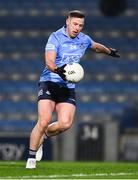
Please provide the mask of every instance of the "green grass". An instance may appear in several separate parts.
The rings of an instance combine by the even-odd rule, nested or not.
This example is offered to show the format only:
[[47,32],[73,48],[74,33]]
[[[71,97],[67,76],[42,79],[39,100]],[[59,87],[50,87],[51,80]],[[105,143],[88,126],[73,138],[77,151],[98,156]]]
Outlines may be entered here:
[[128,163],[124,162],[118,163],[95,162],[46,162],[42,161],[37,164],[37,168],[32,170],[28,169],[25,169],[25,166],[26,162],[22,161],[0,161],[0,179],[15,179],[13,178],[20,179],[138,179],[138,164],[136,163]]

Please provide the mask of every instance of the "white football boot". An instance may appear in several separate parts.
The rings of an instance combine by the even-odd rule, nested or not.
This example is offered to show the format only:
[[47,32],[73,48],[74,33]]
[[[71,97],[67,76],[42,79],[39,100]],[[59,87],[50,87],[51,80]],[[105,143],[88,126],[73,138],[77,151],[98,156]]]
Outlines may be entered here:
[[41,161],[43,154],[43,145],[41,145],[37,151],[36,154],[36,161]]
[[35,169],[36,167],[36,159],[34,158],[28,158],[26,165],[26,168],[29,169]]

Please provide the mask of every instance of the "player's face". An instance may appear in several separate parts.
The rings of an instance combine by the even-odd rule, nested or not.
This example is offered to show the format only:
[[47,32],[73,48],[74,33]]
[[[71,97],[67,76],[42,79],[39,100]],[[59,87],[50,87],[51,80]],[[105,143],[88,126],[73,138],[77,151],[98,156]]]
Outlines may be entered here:
[[82,31],[84,24],[84,18],[77,18],[71,17],[73,18],[68,18],[66,22],[67,27],[67,31],[68,35],[72,38],[74,38]]

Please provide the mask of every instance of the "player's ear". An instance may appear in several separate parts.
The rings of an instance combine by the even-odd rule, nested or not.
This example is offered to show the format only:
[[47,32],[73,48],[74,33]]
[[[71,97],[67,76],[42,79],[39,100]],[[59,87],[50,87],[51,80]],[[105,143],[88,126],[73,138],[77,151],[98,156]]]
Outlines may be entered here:
[[66,24],[68,27],[69,23],[69,18],[67,18],[66,20]]

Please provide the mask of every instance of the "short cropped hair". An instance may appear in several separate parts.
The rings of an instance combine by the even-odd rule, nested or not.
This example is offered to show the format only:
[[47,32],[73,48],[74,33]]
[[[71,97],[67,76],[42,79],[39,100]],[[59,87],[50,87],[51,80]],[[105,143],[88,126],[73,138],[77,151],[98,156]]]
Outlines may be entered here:
[[81,11],[77,10],[72,10],[74,11],[69,11],[68,16],[69,17],[74,17],[81,18],[85,18],[85,14]]

